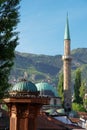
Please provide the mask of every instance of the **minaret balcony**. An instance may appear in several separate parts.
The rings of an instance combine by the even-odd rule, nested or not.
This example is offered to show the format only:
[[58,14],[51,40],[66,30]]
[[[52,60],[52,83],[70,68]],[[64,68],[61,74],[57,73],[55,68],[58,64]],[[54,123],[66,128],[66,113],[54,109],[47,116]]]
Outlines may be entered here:
[[63,57],[62,55],[62,60],[72,60],[72,59],[71,55],[67,55],[67,57],[65,54]]

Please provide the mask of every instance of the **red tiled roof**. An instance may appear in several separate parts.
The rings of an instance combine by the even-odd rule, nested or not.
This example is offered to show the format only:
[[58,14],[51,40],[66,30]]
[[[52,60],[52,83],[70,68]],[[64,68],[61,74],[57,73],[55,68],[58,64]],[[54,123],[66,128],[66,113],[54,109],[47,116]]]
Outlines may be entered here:
[[78,129],[82,130],[83,130],[82,127],[71,124],[69,124],[65,126],[70,130],[75,129],[76,130],[76,129],[80,130]]
[[66,129],[63,125],[62,123],[54,121],[56,120],[50,117],[48,117],[44,114],[40,114],[39,116],[38,114],[37,124],[37,128],[41,129],[45,129],[43,130],[47,129],[54,130],[59,130],[57,129],[62,130],[66,130]]
[[83,115],[87,116],[87,112],[78,112],[79,117],[80,116],[85,116]]
[[60,121],[55,119],[50,116],[45,115],[45,113],[38,115],[37,122],[37,128],[41,130],[65,130],[75,128],[79,128],[77,129],[82,128],[74,125],[68,125]]
[[70,119],[72,123],[78,123],[80,119],[78,118],[68,118]]
[[78,112],[78,115],[82,118],[86,120],[87,120],[87,112]]

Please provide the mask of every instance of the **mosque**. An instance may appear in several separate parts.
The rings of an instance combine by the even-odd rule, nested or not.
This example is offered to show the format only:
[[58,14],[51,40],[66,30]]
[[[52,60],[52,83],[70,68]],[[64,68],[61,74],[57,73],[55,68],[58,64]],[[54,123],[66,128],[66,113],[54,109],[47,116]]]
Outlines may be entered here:
[[[53,86],[52,87],[49,83],[43,82],[35,84],[34,84],[31,82],[24,79],[23,81],[19,82],[16,84],[11,88],[6,91],[5,96],[3,100],[7,105],[9,109],[10,119],[10,130],[36,130],[37,126],[37,122],[36,124],[38,113],[39,115],[41,111],[43,111],[52,115],[55,115],[59,113],[59,110],[65,111],[66,113],[70,112],[72,108],[71,101],[71,62],[72,58],[70,52],[70,35],[69,31],[68,14],[67,17],[65,29],[64,42],[64,54],[62,58],[63,62],[63,66],[64,82],[64,110],[61,104],[61,97],[59,97],[58,93]],[[48,130],[44,128],[42,129],[39,128],[38,130]],[[51,129],[51,125],[50,123],[50,128],[49,130],[55,130],[54,128],[52,129]],[[48,123],[50,119],[52,121],[53,119],[48,118]],[[58,128],[58,124],[57,126],[57,129],[55,128],[57,130]],[[65,127],[61,125],[61,127]],[[57,123],[55,123],[56,126]],[[44,119],[44,116],[43,117]],[[44,124],[44,121],[43,122]]]
[[[64,55],[62,57],[63,63],[63,67],[64,83],[64,109],[66,113],[70,112],[72,107],[71,102],[72,99],[70,98],[72,97],[71,94],[71,62],[72,60],[70,46],[70,37],[69,26],[68,17],[68,13],[67,16],[65,29],[64,40]],[[54,108],[58,108],[56,110],[60,108],[62,108],[61,103],[61,99],[58,94],[58,93],[50,84],[46,83],[40,83],[36,84],[38,91],[40,91],[40,94],[43,95],[51,96],[50,105],[51,109],[53,107],[51,107],[53,104]]]

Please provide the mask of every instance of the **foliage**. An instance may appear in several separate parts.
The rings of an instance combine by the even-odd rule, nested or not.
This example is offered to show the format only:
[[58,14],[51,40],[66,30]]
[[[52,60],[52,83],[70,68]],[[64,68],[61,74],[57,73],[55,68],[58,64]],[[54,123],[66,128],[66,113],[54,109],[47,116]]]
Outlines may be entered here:
[[64,102],[64,98],[63,85],[63,73],[60,73],[59,77],[58,86],[58,92],[59,96],[62,98],[62,104]]
[[86,110],[87,112],[87,99],[84,99],[84,107]]
[[18,43],[18,32],[16,30],[17,25],[19,21],[19,11],[18,13],[19,5],[19,1],[21,0],[0,0],[0,92],[2,92],[2,95],[0,95],[1,96],[3,96],[3,91],[9,86],[8,82],[8,78],[11,68],[13,64],[13,59],[15,55],[14,56],[14,51]]
[[77,111],[77,112],[80,111],[85,111],[85,109],[83,105],[84,104],[72,103],[72,110]]
[[75,82],[74,87],[74,99],[76,103],[80,103],[81,102],[80,93],[81,81],[81,73],[80,69],[77,69],[76,72]]
[[2,109],[6,110],[7,112],[8,110],[8,108],[6,104],[3,104],[2,107]]
[[86,82],[84,81],[82,81],[80,89],[80,96],[82,100],[84,99],[86,88]]

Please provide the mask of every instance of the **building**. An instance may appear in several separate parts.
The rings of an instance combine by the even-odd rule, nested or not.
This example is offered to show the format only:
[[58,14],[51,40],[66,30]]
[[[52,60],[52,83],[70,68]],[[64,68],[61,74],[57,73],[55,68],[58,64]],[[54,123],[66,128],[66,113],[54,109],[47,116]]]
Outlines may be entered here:
[[49,98],[47,97],[40,97],[39,94],[39,90],[38,92],[36,86],[32,82],[24,80],[25,81],[22,81],[16,84],[11,88],[7,90],[5,94],[5,98],[3,100],[7,105],[9,109],[10,121],[10,130],[36,130],[37,128],[37,122],[36,124],[37,118],[38,113],[39,115],[40,109],[42,106],[43,105],[49,104]]
[[71,99],[72,101],[71,96],[71,60],[72,60],[70,52],[70,40],[71,42],[70,38],[69,25],[68,18],[68,14],[67,16],[65,29],[64,42],[64,54],[62,58],[63,60],[63,67],[64,81],[64,107],[66,112],[71,111],[71,105],[72,107],[71,103]]

